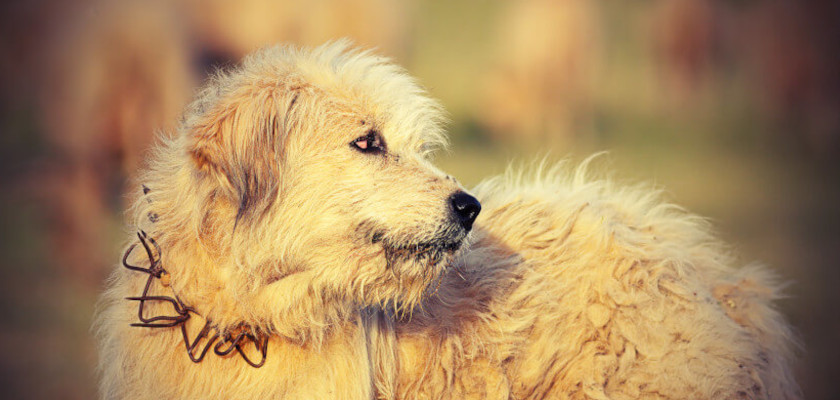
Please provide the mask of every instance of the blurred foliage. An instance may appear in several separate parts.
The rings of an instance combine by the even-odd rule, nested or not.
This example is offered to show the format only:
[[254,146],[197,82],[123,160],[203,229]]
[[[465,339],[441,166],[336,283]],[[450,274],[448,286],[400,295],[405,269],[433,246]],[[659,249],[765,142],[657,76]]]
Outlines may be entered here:
[[756,0],[658,0],[654,1],[524,0],[315,0],[304,2],[265,0],[145,0],[35,0],[5,2],[0,8],[0,166],[2,176],[0,294],[0,382],[7,396],[18,398],[92,398],[95,392],[95,352],[89,327],[98,291],[122,244],[121,205],[128,177],[136,169],[156,129],[170,129],[195,87],[214,68],[232,64],[256,47],[281,41],[313,46],[342,35],[391,57],[408,69],[450,111],[452,147],[438,155],[438,164],[469,187],[515,163],[540,158],[581,160],[595,151],[609,150],[597,168],[616,171],[617,179],[628,182],[649,181],[665,189],[669,199],[711,219],[744,263],[769,263],[790,286],[780,305],[801,334],[805,348],[798,374],[807,398],[840,398],[833,379],[840,371],[840,307],[840,267],[840,74],[840,5],[830,1]]

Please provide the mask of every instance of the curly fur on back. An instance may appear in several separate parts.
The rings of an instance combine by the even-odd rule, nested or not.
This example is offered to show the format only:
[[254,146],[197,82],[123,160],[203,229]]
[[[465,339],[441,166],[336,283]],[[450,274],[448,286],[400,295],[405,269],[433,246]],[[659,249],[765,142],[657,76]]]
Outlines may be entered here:
[[[791,370],[791,328],[771,305],[780,288],[762,267],[737,268],[703,220],[661,200],[658,192],[645,187],[623,187],[587,177],[585,165],[572,172],[564,165],[529,175],[511,173],[488,181],[473,189],[484,208],[468,238],[451,222],[448,200],[461,186],[426,160],[428,150],[443,144],[441,108],[403,71],[382,58],[350,49],[344,41],[309,50],[280,47],[263,50],[247,58],[241,67],[213,78],[188,110],[177,133],[158,144],[140,180],[150,192],[138,193],[133,210],[135,227],[146,231],[160,243],[162,265],[171,274],[171,286],[153,285],[151,294],[176,295],[201,315],[188,321],[187,330],[194,336],[207,320],[219,331],[252,330],[271,334],[265,366],[256,369],[234,356],[209,356],[197,365],[187,358],[179,330],[129,327],[137,318],[137,305],[123,299],[141,293],[144,277],[122,268],[114,270],[95,322],[99,340],[102,398],[112,398],[561,399],[699,398],[792,399],[800,397]],[[376,155],[362,154],[351,147],[355,137],[379,133],[388,147]],[[168,304],[148,304],[149,313],[172,313]],[[145,262],[139,254],[129,261],[142,266]]]

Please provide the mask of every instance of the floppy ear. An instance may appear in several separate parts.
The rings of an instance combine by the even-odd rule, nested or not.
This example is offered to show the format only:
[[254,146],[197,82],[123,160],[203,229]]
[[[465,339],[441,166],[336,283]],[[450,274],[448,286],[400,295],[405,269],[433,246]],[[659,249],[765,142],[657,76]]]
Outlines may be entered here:
[[298,90],[283,90],[279,88],[263,88],[259,90],[238,90],[226,96],[199,118],[199,122],[192,127],[189,153],[199,173],[216,180],[224,193],[238,203],[237,224],[242,218],[262,214],[276,198],[280,189],[280,167],[285,140],[293,125],[293,115],[298,95]]

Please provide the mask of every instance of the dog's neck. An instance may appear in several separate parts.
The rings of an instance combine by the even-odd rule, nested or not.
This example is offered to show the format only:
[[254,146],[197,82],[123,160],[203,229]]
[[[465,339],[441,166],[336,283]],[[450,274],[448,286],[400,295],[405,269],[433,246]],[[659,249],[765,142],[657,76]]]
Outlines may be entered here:
[[222,330],[227,331],[245,325],[295,343],[319,345],[338,326],[356,318],[362,307],[355,302],[342,296],[340,288],[334,287],[334,283],[323,276],[317,268],[296,269],[267,281],[259,281],[252,277],[269,275],[242,270],[251,267],[238,264],[218,246],[211,247],[195,238],[163,239],[163,261],[170,267],[172,286],[186,303],[210,319]]
[[[158,244],[154,238],[140,230],[137,236],[137,242],[128,248],[122,264],[132,272],[132,279],[143,280],[143,284],[131,285],[139,291],[126,299],[137,303],[138,311],[132,325],[137,329],[169,330],[170,334],[182,337],[188,357],[194,362],[199,363],[207,356],[240,355],[234,358],[255,367],[263,366],[268,353],[267,348],[271,338],[289,343],[318,347],[331,337],[331,332],[341,332],[345,325],[369,320],[373,311],[352,306],[317,290],[317,275],[306,272],[289,275],[246,294],[232,294],[224,288],[216,287],[216,293],[207,293],[208,287],[215,287],[213,277],[185,269],[175,261],[186,256],[170,250],[166,243]],[[228,297],[237,297],[239,302],[231,302]],[[175,249],[181,249],[181,244],[170,246]],[[198,259],[193,253],[185,258]],[[179,344],[175,351],[185,351]]]
[[[122,261],[124,267],[134,272],[149,275],[141,293],[125,300],[138,302],[137,321],[130,326],[143,329],[176,329],[180,331],[189,357],[195,363],[201,362],[211,349],[215,355],[225,356],[234,352],[238,353],[244,361],[253,367],[258,368],[265,364],[269,334],[243,324],[235,330],[222,330],[193,307],[186,304],[171,287],[171,276],[162,263],[162,250],[155,240],[141,230],[136,236],[148,259],[148,267],[133,265],[129,261],[134,250],[141,246],[134,244],[127,249]],[[188,322],[195,319],[203,319],[203,326],[198,332],[191,335],[187,326]],[[161,313],[161,304],[168,304],[173,310],[168,313]],[[255,358],[254,351],[245,346],[249,342],[253,344],[259,358]],[[166,294],[168,288],[172,292],[171,296]],[[153,306],[147,307],[150,302]]]

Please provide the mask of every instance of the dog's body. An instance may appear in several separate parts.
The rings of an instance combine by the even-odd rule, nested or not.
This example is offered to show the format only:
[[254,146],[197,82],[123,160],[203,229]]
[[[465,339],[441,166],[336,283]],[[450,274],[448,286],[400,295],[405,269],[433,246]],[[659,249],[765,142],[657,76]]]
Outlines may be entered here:
[[[649,190],[617,188],[602,180],[587,182],[582,169],[568,178],[560,167],[531,183],[508,177],[489,181],[474,190],[484,209],[467,239],[478,208],[453,179],[435,169],[424,159],[430,145],[442,142],[440,108],[399,69],[376,56],[350,51],[340,42],[307,52],[286,48],[267,49],[248,58],[240,69],[213,79],[187,113],[177,136],[159,146],[141,180],[146,189],[135,201],[136,224],[150,250],[147,256],[137,244],[125,264],[151,269],[149,292],[143,292],[148,275],[120,267],[113,275],[98,318],[103,398],[469,399],[614,398],[796,398],[799,392],[790,372],[789,327],[769,303],[778,290],[758,268],[736,270],[702,221],[660,201]],[[206,323],[210,331],[190,353],[196,357],[216,333],[232,352],[217,356],[212,345],[201,362],[191,362],[184,341],[193,341]],[[159,315],[190,315],[167,328],[131,327],[138,322],[138,302],[124,299],[145,294],[143,320]],[[245,361],[261,362],[260,339],[268,340],[263,364],[258,369]],[[250,334],[237,351],[230,344],[241,331]]]

